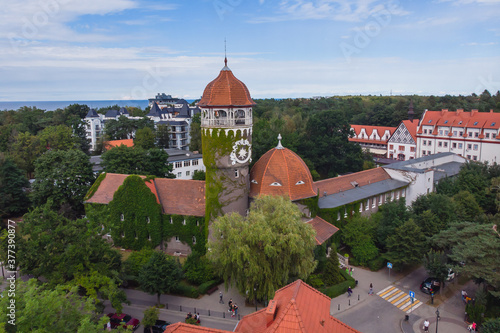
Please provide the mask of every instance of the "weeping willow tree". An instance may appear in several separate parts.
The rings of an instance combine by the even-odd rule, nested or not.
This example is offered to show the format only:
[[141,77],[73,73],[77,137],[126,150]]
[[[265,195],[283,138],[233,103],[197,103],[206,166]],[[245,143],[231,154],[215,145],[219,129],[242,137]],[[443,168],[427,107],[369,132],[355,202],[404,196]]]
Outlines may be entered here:
[[286,197],[272,196],[261,196],[256,199],[251,206],[248,216],[244,217],[236,213],[228,214],[218,218],[211,227],[211,238],[208,243],[208,257],[212,260],[217,271],[224,279],[226,286],[235,285],[240,292],[246,294],[248,299],[272,299],[276,290],[284,286],[297,278],[306,279],[314,270],[316,265],[313,252],[315,245],[315,232],[312,227],[301,220],[301,213],[298,207]]

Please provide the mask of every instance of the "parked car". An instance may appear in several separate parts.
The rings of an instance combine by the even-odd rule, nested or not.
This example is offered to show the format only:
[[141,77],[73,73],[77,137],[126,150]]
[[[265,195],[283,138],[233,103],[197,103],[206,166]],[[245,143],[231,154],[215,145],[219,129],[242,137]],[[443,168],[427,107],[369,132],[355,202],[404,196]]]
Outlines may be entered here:
[[420,288],[422,292],[430,294],[433,293],[435,294],[440,288],[440,283],[438,279],[437,278],[429,277],[421,283]]
[[144,329],[144,333],[151,333],[151,327],[153,333],[162,333],[166,330],[167,326],[172,324],[163,320],[156,320],[156,322],[154,326],[150,327],[145,327]]
[[140,321],[137,319],[127,314],[122,313],[122,314],[113,313],[109,313],[107,316],[110,318],[111,328],[114,329],[120,326],[124,328],[127,328],[128,326],[132,326],[134,331],[139,327]]

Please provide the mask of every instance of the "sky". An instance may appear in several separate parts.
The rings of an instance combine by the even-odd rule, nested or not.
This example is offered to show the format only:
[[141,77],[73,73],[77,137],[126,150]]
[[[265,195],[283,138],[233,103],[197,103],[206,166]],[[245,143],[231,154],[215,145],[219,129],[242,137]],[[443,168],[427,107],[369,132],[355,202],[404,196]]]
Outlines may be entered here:
[[184,0],[170,1],[141,0],[1,0],[0,13],[0,101],[72,101],[152,98],[160,92],[187,99],[199,99],[206,85],[217,76],[224,63],[225,48],[229,66],[236,77],[246,84],[253,98],[275,98],[350,95],[467,95],[488,90],[493,94],[500,89],[500,0],[435,0],[431,1],[355,0]]

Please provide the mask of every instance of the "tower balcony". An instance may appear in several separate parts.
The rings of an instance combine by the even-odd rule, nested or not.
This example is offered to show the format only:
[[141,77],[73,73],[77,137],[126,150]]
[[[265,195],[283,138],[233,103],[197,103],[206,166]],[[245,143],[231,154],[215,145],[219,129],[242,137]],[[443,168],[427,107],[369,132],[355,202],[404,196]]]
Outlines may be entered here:
[[216,110],[210,109],[206,109],[202,110],[201,127],[236,127],[240,126],[245,127],[252,126],[253,122],[252,115],[252,111],[250,107],[245,109],[239,109],[235,110],[231,109],[220,109]]

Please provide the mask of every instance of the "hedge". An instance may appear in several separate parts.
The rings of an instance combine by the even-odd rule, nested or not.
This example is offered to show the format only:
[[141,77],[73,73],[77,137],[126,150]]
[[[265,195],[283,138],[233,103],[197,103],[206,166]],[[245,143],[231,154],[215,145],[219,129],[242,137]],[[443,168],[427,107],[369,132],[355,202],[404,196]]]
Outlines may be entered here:
[[208,290],[215,286],[217,286],[220,282],[220,280],[213,280],[202,283],[198,288],[198,290],[200,294],[206,294]]
[[193,298],[197,298],[199,297],[199,293],[198,289],[185,283],[186,282],[182,281],[172,290],[172,294]]
[[356,286],[355,280],[347,273],[343,270],[340,271],[341,275],[347,280],[343,282],[333,286],[326,288],[322,288],[320,291],[324,293],[326,295],[331,298],[334,298],[347,292],[348,287],[355,288]]

